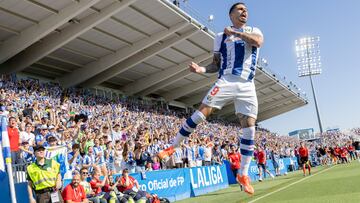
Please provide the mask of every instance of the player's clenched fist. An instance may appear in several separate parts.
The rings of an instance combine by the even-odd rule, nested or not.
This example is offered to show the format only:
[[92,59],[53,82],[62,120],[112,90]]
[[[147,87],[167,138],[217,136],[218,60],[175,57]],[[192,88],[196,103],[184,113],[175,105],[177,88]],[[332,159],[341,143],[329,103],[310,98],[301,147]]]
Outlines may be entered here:
[[235,34],[234,30],[230,27],[226,27],[224,30],[224,33],[228,36],[234,35]]
[[206,71],[206,69],[205,68],[200,66],[197,64],[193,62],[192,61],[189,65],[189,68],[191,72],[198,73],[205,73]]

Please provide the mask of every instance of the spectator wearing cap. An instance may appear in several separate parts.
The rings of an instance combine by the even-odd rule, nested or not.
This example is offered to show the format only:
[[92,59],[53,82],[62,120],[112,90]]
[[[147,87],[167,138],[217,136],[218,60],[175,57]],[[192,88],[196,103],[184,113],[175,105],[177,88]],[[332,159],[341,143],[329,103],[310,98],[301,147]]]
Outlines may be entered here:
[[[54,160],[50,159],[45,159],[45,149],[42,145],[38,145],[34,147],[34,151],[36,159],[36,161],[27,167],[28,186],[28,190],[29,202],[32,203],[38,202],[45,203],[51,203],[51,196],[55,195],[59,198],[60,202],[63,202],[59,191],[62,185],[60,171],[60,164]],[[35,199],[33,196],[33,190],[35,194]]]
[[46,140],[46,136],[48,133],[48,129],[47,125],[41,125],[40,128],[40,133],[35,136],[35,139],[36,145],[42,145],[46,146],[47,145]]
[[19,150],[20,149],[19,147],[21,143],[20,138],[19,131],[17,127],[16,118],[14,117],[10,117],[9,119],[9,123],[7,129],[10,144],[11,158],[13,164],[14,164],[18,162]]
[[29,142],[27,141],[23,141],[20,147],[21,150],[19,158],[19,162],[24,163],[31,163],[34,159],[34,154],[33,147],[29,145]]
[[89,202],[86,196],[85,190],[84,189],[82,185],[80,185],[81,178],[79,173],[74,173],[72,180],[72,182],[65,187],[62,192],[62,196],[63,200],[67,203],[69,202],[74,203],[76,202],[87,203]]
[[34,146],[35,144],[35,135],[32,133],[33,127],[31,123],[26,123],[25,126],[25,130],[21,132],[20,133],[20,141],[22,142],[26,141],[28,142],[30,146]]

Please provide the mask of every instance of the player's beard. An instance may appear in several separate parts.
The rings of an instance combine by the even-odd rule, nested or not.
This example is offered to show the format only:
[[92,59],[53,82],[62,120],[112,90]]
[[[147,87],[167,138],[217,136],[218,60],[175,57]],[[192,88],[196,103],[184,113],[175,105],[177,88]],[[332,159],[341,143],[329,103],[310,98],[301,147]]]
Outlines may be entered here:
[[246,24],[247,20],[242,20],[240,16],[239,20],[241,23]]
[[239,13],[238,14],[235,18],[235,19],[244,24],[246,24],[247,20],[246,17],[244,21],[242,18],[242,14],[244,13],[241,12]]
[[240,13],[238,17],[237,15],[237,18],[241,23],[246,24],[247,20],[247,18],[244,18],[245,20],[242,19],[242,13]]

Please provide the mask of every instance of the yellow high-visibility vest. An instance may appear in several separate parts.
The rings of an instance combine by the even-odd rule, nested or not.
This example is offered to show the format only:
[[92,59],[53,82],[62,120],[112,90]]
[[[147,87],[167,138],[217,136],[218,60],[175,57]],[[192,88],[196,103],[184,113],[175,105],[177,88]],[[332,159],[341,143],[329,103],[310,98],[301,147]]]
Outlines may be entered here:
[[32,181],[35,188],[35,190],[41,190],[47,188],[51,188],[56,186],[56,180],[58,175],[60,171],[60,164],[54,160],[50,159],[52,165],[45,168],[44,169],[40,167],[35,163],[33,163],[27,167],[27,171],[29,176]]

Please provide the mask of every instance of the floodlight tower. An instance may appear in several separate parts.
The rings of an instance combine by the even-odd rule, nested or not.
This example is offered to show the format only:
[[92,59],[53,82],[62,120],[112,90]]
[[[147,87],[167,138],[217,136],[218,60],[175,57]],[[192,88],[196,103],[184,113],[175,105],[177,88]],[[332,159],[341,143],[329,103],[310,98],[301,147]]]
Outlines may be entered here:
[[323,132],[320,115],[318,106],[314,87],[312,77],[313,75],[317,75],[321,74],[321,59],[319,45],[320,37],[306,37],[296,40],[295,41],[295,45],[297,58],[298,76],[300,77],[304,77],[309,76],[313,95],[317,116],[320,133],[324,133]]

